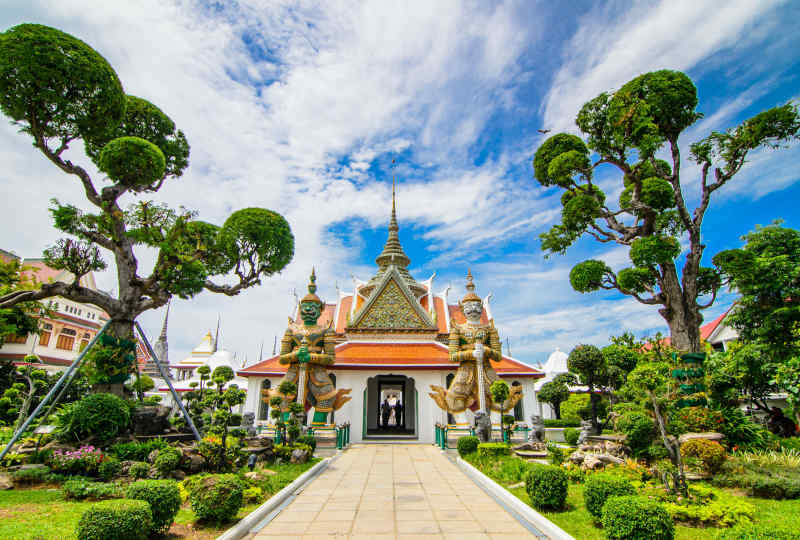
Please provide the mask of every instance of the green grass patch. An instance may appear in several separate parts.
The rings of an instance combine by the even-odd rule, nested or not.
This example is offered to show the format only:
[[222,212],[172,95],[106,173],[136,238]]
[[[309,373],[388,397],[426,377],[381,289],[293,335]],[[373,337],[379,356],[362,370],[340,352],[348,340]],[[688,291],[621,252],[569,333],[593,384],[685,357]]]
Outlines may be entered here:
[[[542,514],[565,531],[577,539],[586,540],[603,540],[604,536],[601,527],[595,525],[585,506],[582,491],[583,486],[579,484],[569,484],[568,493],[565,510],[561,511],[543,511]],[[747,497],[747,501],[756,507],[755,524],[785,528],[792,530],[800,530],[800,501],[794,500],[779,501]],[[721,529],[692,527],[676,524],[676,540],[713,540]],[[530,500],[524,488],[509,490],[526,504],[530,506]]]
[[[60,489],[15,489],[0,492],[0,539],[29,540],[76,540],[75,529],[82,513],[95,502],[79,501],[66,501]],[[195,523],[196,519],[188,501],[178,513],[169,535],[170,540],[185,538],[209,540],[217,537],[239,520],[246,516],[258,507],[261,503],[248,504],[242,507],[233,522],[225,524],[218,528]],[[318,458],[303,464],[284,464],[270,468],[278,473],[268,477],[259,484],[265,495],[264,500],[272,496],[318,462]]]

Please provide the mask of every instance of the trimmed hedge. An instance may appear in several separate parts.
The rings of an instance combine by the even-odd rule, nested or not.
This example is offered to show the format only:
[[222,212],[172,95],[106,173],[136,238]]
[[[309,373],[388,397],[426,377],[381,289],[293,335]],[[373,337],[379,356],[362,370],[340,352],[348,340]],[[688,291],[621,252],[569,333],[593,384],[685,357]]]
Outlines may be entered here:
[[596,519],[600,519],[604,505],[610,497],[620,496],[635,495],[636,491],[634,487],[627,479],[603,473],[597,473],[588,476],[585,482],[583,492],[584,501],[588,512]]
[[538,509],[562,509],[566,500],[568,487],[568,479],[565,472],[562,468],[555,466],[537,465],[532,467],[525,480],[526,491],[531,501],[532,506]]
[[465,436],[458,439],[457,445],[457,449],[460,456],[463,457],[469,454],[476,452],[480,443],[478,436]]
[[146,540],[150,534],[153,526],[151,509],[147,502],[137,500],[122,499],[118,500],[105,501],[92,505],[81,515],[76,532],[78,540]]
[[800,536],[796,531],[784,528],[779,528],[766,525],[754,525],[741,526],[723,530],[715,536],[715,540],[797,540]]
[[563,433],[564,437],[566,443],[573,446],[577,445],[580,435],[580,430],[576,428],[573,428],[565,428]]
[[694,457],[699,459],[705,472],[712,473],[716,472],[724,462],[727,456],[725,449],[722,445],[715,441],[700,439],[693,439],[684,443],[680,448],[681,455],[684,457]]
[[153,526],[153,532],[166,533],[172,524],[181,504],[180,492],[176,481],[168,480],[140,480],[129,485],[126,491],[126,498],[146,501],[150,506],[152,512]]
[[221,523],[233,519],[242,506],[244,485],[235,474],[220,474],[218,475],[209,475],[196,482],[192,483],[190,489],[190,499],[192,509],[200,520],[216,523]]
[[609,497],[602,509],[602,524],[606,538],[610,540],[674,540],[675,530],[674,524],[667,510],[660,504],[638,496]]
[[580,428],[580,420],[556,419],[545,419],[543,421],[545,427],[556,428],[564,428],[569,427]]
[[126,401],[116,395],[105,393],[90,394],[79,401],[65,405],[57,417],[57,435],[62,439],[80,441],[92,436],[102,441],[106,441],[116,437],[127,429],[130,423],[130,409]]
[[509,455],[511,454],[511,449],[509,445],[505,443],[480,443],[478,446],[478,456],[493,457]]

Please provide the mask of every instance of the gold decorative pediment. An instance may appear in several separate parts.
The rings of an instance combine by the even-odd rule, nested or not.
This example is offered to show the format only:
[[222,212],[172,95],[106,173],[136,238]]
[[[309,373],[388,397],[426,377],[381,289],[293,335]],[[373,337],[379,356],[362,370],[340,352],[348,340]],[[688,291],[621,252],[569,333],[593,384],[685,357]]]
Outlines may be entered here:
[[404,290],[396,275],[388,275],[386,280],[373,294],[364,307],[362,313],[358,314],[352,328],[357,329],[428,329],[432,328],[432,322],[425,316],[424,311],[411,294]]

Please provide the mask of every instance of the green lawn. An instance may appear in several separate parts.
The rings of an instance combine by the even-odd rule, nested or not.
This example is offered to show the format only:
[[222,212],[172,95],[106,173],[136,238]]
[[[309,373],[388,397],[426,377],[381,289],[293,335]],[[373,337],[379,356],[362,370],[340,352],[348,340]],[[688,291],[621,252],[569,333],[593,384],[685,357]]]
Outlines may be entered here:
[[[16,490],[0,491],[0,540],[74,540],[76,527],[82,512],[94,503],[90,502],[78,502],[65,500],[59,488]],[[235,520],[218,528],[195,523],[196,518],[188,502],[179,511],[167,538],[176,539],[187,538],[205,540],[211,540],[217,537],[234,523],[246,516],[261,504],[249,504],[240,509]],[[320,460],[315,458],[308,463],[300,465],[286,464],[273,468],[278,474],[268,477],[267,485],[262,486],[266,498],[277,492]]]
[[[567,509],[559,512],[549,511],[542,512],[547,518],[577,539],[584,540],[602,540],[604,537],[602,529],[594,525],[590,514],[586,511],[582,494],[582,486],[578,484],[570,484],[567,501]],[[800,500],[786,500],[780,501],[747,497],[747,501],[756,507],[755,521],[758,523],[796,530],[800,530]],[[713,539],[720,529],[714,528],[699,528],[676,525],[676,540]],[[530,505],[530,500],[524,488],[517,488],[510,491],[525,503]]]

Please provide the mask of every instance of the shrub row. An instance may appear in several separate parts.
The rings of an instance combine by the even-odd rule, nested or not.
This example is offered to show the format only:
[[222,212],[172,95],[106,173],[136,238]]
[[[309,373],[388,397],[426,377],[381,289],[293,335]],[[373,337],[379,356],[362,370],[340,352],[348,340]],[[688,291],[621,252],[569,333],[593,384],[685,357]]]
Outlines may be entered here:
[[477,450],[479,456],[503,456],[511,454],[511,450],[509,445],[505,443],[480,443]]

